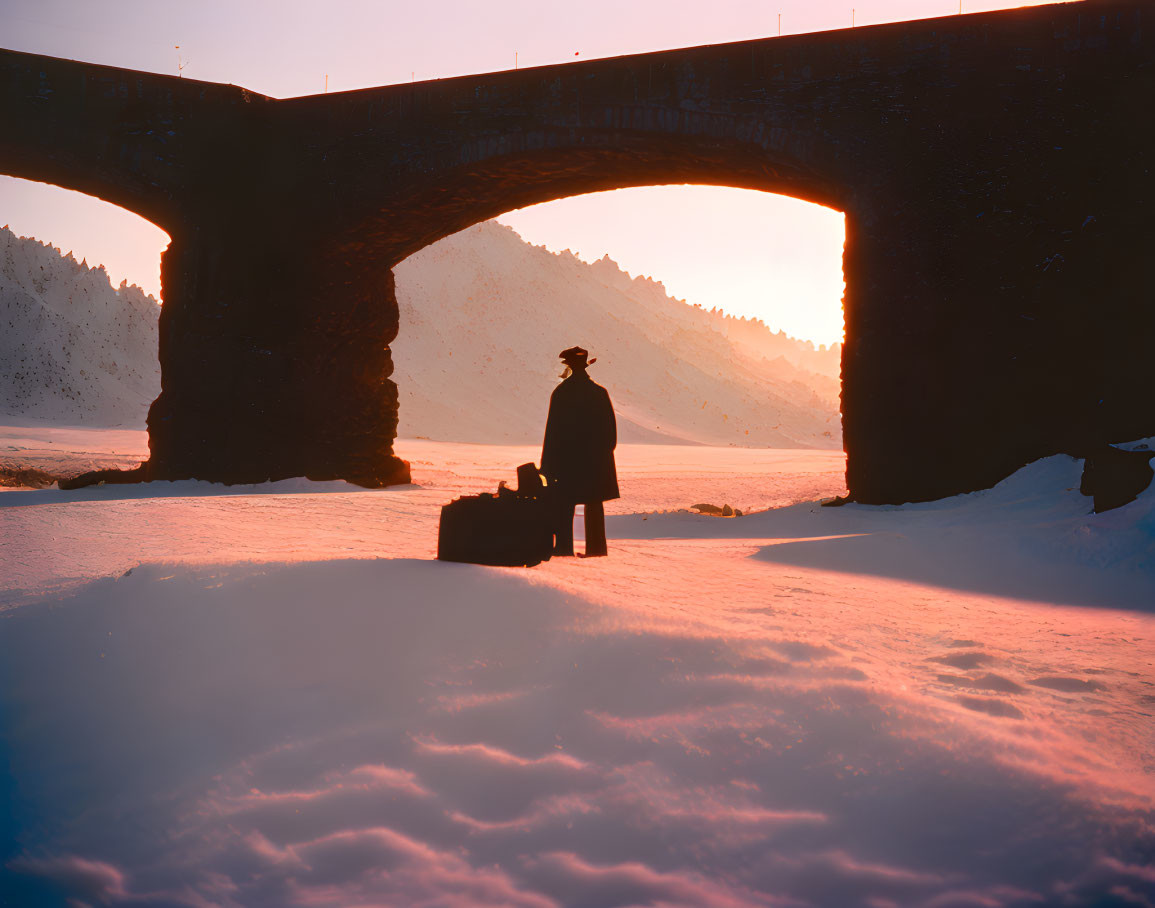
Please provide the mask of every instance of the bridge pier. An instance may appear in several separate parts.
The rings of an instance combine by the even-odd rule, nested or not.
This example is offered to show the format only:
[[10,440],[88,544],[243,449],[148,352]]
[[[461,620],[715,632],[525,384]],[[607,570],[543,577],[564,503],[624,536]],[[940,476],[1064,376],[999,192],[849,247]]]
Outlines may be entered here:
[[1150,351],[1155,344],[1154,282],[1146,259],[1152,231],[1146,213],[1155,194],[1146,154],[1124,155],[1125,135],[1102,128],[1090,139],[1068,133],[1064,141],[1103,146],[1102,162],[1090,179],[1079,172],[1088,157],[1044,161],[1016,151],[1009,136],[999,159],[1004,185],[993,191],[983,170],[882,182],[857,196],[848,217],[844,255],[846,334],[842,367],[842,407],[848,486],[853,500],[874,505],[937,499],[991,487],[1027,463],[1058,453],[1081,457],[1110,443],[1125,442],[1155,433],[1155,384],[1150,377]]
[[312,232],[196,229],[176,236],[162,259],[163,307],[159,325],[162,392],[149,411],[150,460],[144,468],[149,479],[193,478],[226,483],[253,483],[302,476],[315,480],[343,479],[370,487],[409,482],[409,465],[393,455],[398,400],[389,345],[398,331],[398,313],[392,273],[387,268],[353,267],[311,248]]

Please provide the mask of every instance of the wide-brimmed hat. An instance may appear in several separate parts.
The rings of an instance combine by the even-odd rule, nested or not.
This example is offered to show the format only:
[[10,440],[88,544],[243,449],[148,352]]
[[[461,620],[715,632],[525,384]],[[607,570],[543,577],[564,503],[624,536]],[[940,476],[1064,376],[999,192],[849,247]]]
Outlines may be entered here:
[[588,365],[596,362],[596,357],[587,361],[588,351],[579,346],[575,346],[562,351],[558,357],[568,366],[572,368],[576,366],[579,367]]

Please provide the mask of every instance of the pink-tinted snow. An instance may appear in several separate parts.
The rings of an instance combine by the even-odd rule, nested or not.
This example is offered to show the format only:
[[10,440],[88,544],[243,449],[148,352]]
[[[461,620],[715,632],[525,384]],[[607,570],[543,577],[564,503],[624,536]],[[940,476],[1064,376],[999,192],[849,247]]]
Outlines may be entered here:
[[[0,795],[1,894],[47,903],[193,905],[1143,905],[1155,879],[1155,674],[1155,493],[1111,514],[1093,515],[1076,489],[1079,464],[1064,457],[1038,462],[989,492],[906,508],[819,508],[813,501],[841,492],[841,458],[825,452],[626,446],[619,452],[624,498],[610,509],[611,558],[554,560],[529,571],[433,562],[438,505],[505,480],[536,450],[403,441],[418,487],[374,492],[301,482],[229,490],[193,483],[1,495],[0,733],[13,774]],[[698,501],[759,511],[728,521],[684,512]]]

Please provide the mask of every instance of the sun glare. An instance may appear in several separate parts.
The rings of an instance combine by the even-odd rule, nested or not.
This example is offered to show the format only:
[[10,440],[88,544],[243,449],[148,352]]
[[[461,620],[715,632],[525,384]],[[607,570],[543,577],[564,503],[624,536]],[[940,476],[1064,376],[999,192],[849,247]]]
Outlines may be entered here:
[[645,275],[661,281],[671,295],[708,309],[718,308],[734,316],[760,319],[772,329],[819,344],[839,343],[843,337],[843,294],[842,255],[845,233],[843,213],[786,196],[715,186],[654,186],[583,195],[513,211],[499,218],[528,241],[556,251],[568,249],[589,262],[607,255],[633,276]]

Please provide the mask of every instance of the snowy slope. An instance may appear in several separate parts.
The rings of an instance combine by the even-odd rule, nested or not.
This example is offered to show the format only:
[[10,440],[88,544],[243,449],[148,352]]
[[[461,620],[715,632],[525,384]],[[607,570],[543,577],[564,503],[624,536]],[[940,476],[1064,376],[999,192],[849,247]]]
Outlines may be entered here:
[[409,258],[396,269],[402,329],[393,346],[401,398],[400,435],[489,443],[538,442],[551,391],[561,370],[555,354],[574,343],[588,348],[598,359],[590,374],[609,389],[617,411],[622,440],[781,447],[841,447],[837,377],[840,349],[826,350],[773,333],[761,324],[725,317],[669,298],[660,282],[627,276],[608,257],[594,264],[526,244],[512,229],[489,221],[445,239]]
[[159,392],[159,368],[156,351],[157,302],[137,287],[124,284],[114,291],[103,267],[93,268],[32,239],[18,238],[6,228],[0,229],[0,415],[34,417],[63,424],[105,426],[142,425],[150,402]]

